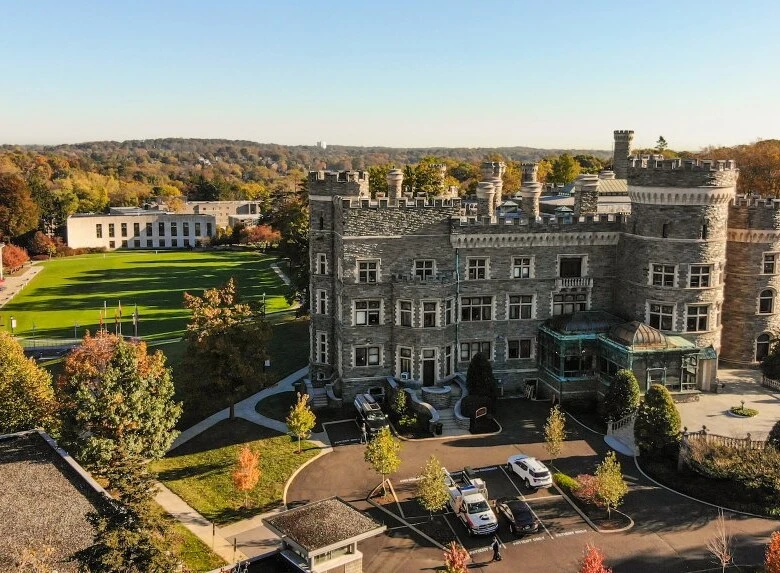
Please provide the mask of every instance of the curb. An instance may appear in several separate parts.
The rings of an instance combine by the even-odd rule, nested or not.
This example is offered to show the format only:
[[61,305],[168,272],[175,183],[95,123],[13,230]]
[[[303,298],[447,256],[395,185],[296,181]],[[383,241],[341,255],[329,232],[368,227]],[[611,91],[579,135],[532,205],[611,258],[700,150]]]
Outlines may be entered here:
[[602,529],[594,524],[586,515],[569,497],[565,492],[554,483],[553,484],[554,487],[571,506],[586,522],[593,530],[599,533],[604,534],[617,533],[624,532],[632,528],[635,524],[632,518],[625,514],[616,510],[612,510],[628,518],[631,523],[627,526],[619,529],[609,530]]
[[599,431],[593,429],[581,422],[573,415],[569,412],[564,410],[564,413],[575,422],[579,425],[592,433],[602,436],[606,436],[607,435]]
[[333,448],[329,446],[324,447],[326,448],[321,448],[321,451],[315,456],[311,458],[298,467],[292,474],[285,483],[282,496],[282,501],[285,508],[287,505],[286,499],[289,486],[298,474],[307,466],[311,463],[320,458],[320,457],[332,452]]
[[427,438],[408,438],[399,434],[393,423],[388,420],[389,424],[397,438],[403,441],[416,442],[433,441],[449,439],[470,439],[493,436],[500,434],[503,430],[502,426],[494,417],[494,420],[500,429],[494,433],[476,434],[467,433],[463,435],[439,436],[434,436]]

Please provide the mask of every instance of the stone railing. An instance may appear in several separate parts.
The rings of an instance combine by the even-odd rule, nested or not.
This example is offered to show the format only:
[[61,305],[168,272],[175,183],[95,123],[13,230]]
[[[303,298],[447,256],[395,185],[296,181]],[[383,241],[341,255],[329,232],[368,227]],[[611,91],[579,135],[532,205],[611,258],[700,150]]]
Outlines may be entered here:
[[[637,415],[636,412],[614,422],[610,419],[607,423],[607,436],[619,442],[631,451],[634,455],[638,455],[638,450],[636,446],[634,435],[634,426]],[[609,445],[614,446],[606,437],[605,439]]]
[[685,427],[681,435],[681,450],[688,447],[695,442],[704,442],[710,445],[722,446],[745,449],[764,449],[768,444],[762,440],[753,440],[750,433],[747,433],[745,438],[738,438],[709,433],[705,428],[697,432],[688,432]]
[[761,384],[766,387],[775,390],[780,391],[780,380],[776,380],[765,377],[762,377]]
[[453,413],[455,421],[461,428],[468,429],[470,425],[470,421],[469,417],[465,416],[461,413],[461,405],[462,401],[468,394],[468,390],[466,386],[465,380],[461,374],[456,374],[449,380],[451,384],[456,384],[460,387],[461,393],[460,397],[455,404],[453,408]]
[[633,425],[636,419],[636,413],[633,413],[615,422],[610,419],[607,423],[607,435],[612,435],[624,429],[630,425],[633,429]]
[[592,277],[571,277],[567,278],[556,278],[556,289],[567,288],[591,288],[593,285],[593,281]]

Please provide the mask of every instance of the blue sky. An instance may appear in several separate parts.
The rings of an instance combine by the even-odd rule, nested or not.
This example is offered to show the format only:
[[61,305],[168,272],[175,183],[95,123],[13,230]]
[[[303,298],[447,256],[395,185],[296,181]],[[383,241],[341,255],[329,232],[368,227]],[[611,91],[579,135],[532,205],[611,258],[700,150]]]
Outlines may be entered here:
[[510,2],[412,1],[270,2],[245,0],[100,2],[4,0],[0,5],[0,143],[55,143],[171,137],[229,138],[289,144],[311,144],[320,139],[332,144],[407,146],[508,146],[610,148],[612,129],[635,129],[638,146],[651,146],[661,133],[673,148],[697,149],[709,144],[734,144],[780,137],[780,1],[637,2],[585,1]]

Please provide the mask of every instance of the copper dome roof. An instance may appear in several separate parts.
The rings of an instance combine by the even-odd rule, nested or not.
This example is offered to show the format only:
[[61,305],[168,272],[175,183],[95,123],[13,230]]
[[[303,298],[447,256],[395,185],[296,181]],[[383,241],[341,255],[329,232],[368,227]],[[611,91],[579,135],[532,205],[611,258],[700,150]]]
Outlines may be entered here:
[[660,331],[650,326],[638,321],[631,322],[618,325],[612,328],[609,333],[609,338],[625,346],[636,348],[665,348],[669,346],[666,336]]

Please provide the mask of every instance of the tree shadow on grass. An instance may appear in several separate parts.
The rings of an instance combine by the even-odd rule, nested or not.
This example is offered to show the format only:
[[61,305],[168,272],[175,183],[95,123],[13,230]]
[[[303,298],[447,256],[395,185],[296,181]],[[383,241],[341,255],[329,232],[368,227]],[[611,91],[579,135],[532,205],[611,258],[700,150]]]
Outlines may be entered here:
[[209,473],[222,471],[233,464],[224,462],[222,463],[204,463],[190,466],[168,469],[157,472],[157,480],[164,482],[169,482],[197,477]]
[[200,453],[229,446],[236,445],[267,438],[278,437],[284,435],[273,430],[236,417],[235,420],[223,420],[170,452],[167,457],[175,457]]

